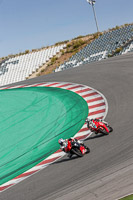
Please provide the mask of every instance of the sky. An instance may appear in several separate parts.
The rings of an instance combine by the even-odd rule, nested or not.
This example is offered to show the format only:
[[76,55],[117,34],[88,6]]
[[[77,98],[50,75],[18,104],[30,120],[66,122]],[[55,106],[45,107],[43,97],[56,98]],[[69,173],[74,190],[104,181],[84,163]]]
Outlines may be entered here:
[[[52,45],[58,42],[66,40],[70,40],[76,37],[81,35],[85,35],[97,32],[96,26],[93,13],[92,6],[85,0],[0,0],[0,57],[6,56],[10,54],[15,54],[29,50],[46,46]],[[99,29],[101,31],[108,30],[106,29],[114,27],[117,25],[122,25],[126,23],[133,23],[133,0],[96,0],[95,8]]]

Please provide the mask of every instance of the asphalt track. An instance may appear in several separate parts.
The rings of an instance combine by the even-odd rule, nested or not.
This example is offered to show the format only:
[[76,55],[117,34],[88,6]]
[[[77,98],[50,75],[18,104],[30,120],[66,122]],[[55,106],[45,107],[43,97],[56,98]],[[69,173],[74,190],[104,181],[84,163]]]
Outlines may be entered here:
[[[90,154],[86,155],[82,158],[69,159],[65,157],[36,174],[3,192],[0,195],[0,200],[52,200],[58,199],[59,200],[111,200],[116,199],[129,193],[133,193],[133,132],[132,128],[133,118],[133,53],[128,53],[130,54],[120,56],[95,63],[57,73],[44,76],[22,82],[28,84],[37,83],[47,81],[61,81],[79,83],[92,87],[104,94],[108,102],[109,108],[106,119],[112,126],[114,130],[109,136],[99,137],[93,135],[84,143],[89,146],[91,150]],[[19,81],[18,85],[20,85]]]

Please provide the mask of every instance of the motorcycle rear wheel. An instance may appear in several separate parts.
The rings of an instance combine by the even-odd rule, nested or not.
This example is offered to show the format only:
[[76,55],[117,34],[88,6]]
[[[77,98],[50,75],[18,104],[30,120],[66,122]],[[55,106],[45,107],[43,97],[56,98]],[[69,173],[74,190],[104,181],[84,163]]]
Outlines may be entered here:
[[78,149],[71,149],[71,151],[72,153],[77,155],[79,157],[83,157],[83,156],[82,152]]

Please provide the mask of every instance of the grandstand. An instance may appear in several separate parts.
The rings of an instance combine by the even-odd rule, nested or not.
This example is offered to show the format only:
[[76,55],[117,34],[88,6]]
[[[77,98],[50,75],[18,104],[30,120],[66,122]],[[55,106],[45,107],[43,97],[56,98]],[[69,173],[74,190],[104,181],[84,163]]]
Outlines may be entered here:
[[11,58],[6,59],[0,63],[0,86],[24,80],[37,70],[50,59],[57,54],[66,46],[65,44],[61,44],[61,45],[51,47],[37,52],[33,52],[26,54],[18,56]]
[[119,55],[124,54],[129,52],[133,52],[133,39],[132,39],[129,44],[125,47],[123,49],[119,54]]
[[[79,52],[70,58],[69,61],[68,61],[63,64],[58,67],[60,68],[55,69],[55,73],[56,72],[79,66],[83,64],[87,64],[92,62],[99,61],[103,59],[108,58],[112,53],[114,51],[125,44],[133,39],[133,24],[111,31],[107,32],[100,36],[98,36],[100,37],[89,44]],[[132,43],[128,45],[130,46],[125,47],[120,54],[122,54],[133,50],[133,43]]]
[[[90,38],[91,42],[84,47],[77,53],[71,57],[69,56],[68,60],[64,62],[64,60],[61,65],[54,70],[54,72],[62,71],[68,69],[93,62],[102,60],[103,59],[114,56],[124,54],[128,52],[133,51],[133,24],[129,24],[112,30],[109,30],[98,35],[99,37],[95,39]],[[8,57],[1,62],[0,65],[0,86],[1,86],[17,82],[22,81],[26,79],[30,76],[35,73],[39,70],[43,68],[40,68],[45,65],[48,66],[48,62],[55,56],[60,53],[61,54],[62,49],[65,53],[65,49],[69,43],[69,40],[68,43],[62,42],[60,44],[36,51],[13,57]],[[76,39],[79,41],[79,38]]]

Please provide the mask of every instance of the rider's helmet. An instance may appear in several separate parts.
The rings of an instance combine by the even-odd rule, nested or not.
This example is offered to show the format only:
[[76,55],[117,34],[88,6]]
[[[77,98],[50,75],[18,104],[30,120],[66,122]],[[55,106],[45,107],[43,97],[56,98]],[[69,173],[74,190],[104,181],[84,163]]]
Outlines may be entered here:
[[58,140],[58,143],[62,146],[63,145],[65,140],[61,138],[61,139]]
[[88,116],[85,121],[88,122],[90,121],[90,118]]
[[88,123],[91,125],[95,124],[93,122],[94,119],[92,118],[90,119],[89,119]]
[[87,122],[90,124],[92,122],[92,118],[91,120],[88,116],[87,118]]

